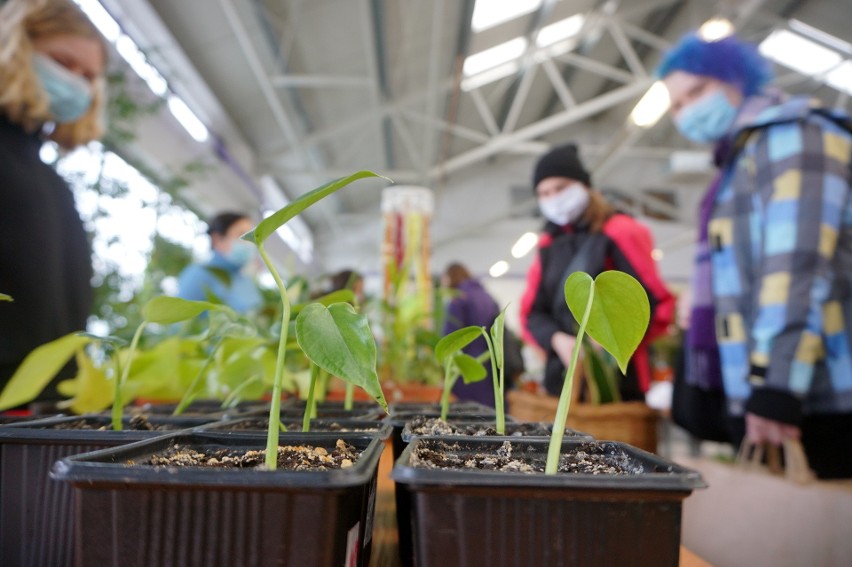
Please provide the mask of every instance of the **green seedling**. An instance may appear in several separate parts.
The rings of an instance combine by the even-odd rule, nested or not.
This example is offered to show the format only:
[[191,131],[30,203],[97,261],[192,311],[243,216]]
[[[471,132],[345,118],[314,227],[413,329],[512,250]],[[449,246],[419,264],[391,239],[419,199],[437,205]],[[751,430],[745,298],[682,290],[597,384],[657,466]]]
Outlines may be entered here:
[[8,295],[9,294],[0,293],[0,301],[12,302],[13,300],[12,296]]
[[[291,309],[287,288],[265,249],[264,242],[277,230],[287,222],[317,202],[359,179],[381,176],[369,171],[361,171],[350,176],[331,182],[305,194],[263,220],[251,231],[242,236],[242,239],[254,243],[264,263],[272,275],[280,294],[282,305],[282,322],[273,383],[265,461],[267,469],[274,470],[277,464],[277,455],[281,397]],[[360,330],[361,324],[345,315],[338,308],[333,315],[330,310],[319,312],[312,309],[307,316],[304,312],[307,307],[298,316],[303,317],[302,324],[308,337],[314,331],[310,321],[314,316],[322,319],[318,325],[324,328],[328,323],[328,318],[335,322],[341,321]],[[358,337],[354,329],[348,328],[338,330],[341,337]],[[320,368],[329,361],[314,353],[310,355],[305,355],[317,357],[311,361]],[[342,342],[337,342],[335,348],[339,348]],[[345,381],[352,377],[341,376]],[[380,404],[385,400],[381,395]],[[312,317],[311,312],[318,313]],[[376,386],[379,380],[376,375]],[[307,412],[310,405],[306,404]]]
[[488,347],[487,358],[491,360],[492,378],[495,400],[496,430],[499,435],[505,434],[504,378],[504,358],[503,345],[505,308],[495,320],[489,332],[483,327],[473,326],[461,328],[442,338],[435,347],[435,356],[445,369],[445,376],[441,401],[441,418],[446,420],[449,406],[449,395],[460,374],[466,384],[482,381],[488,373],[482,365],[482,361],[460,352],[480,336],[484,338]]
[[546,474],[556,474],[558,467],[565,425],[568,415],[574,374],[583,340],[586,333],[614,357],[622,372],[626,372],[628,362],[645,335],[650,317],[650,308],[646,292],[636,279],[623,272],[611,270],[600,274],[594,279],[585,272],[574,272],[568,278],[564,287],[565,300],[572,314],[579,323],[579,328],[560,396],[551,436],[545,470]]

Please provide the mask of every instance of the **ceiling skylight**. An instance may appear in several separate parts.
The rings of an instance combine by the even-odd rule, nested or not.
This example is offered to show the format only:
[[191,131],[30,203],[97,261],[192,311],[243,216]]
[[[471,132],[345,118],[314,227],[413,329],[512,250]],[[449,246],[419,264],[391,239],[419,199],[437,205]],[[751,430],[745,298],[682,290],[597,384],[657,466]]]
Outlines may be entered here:
[[463,67],[464,76],[472,76],[514,60],[520,57],[525,51],[527,44],[526,38],[522,37],[517,37],[511,40],[493,47],[471,55],[466,58]]
[[848,60],[826,74],[825,78],[825,82],[829,85],[838,90],[846,93],[852,96],[852,61]]
[[538,9],[541,5],[543,0],[476,0],[474,11],[472,17],[471,27],[473,32],[479,32],[517,18],[521,16],[532,12]]
[[548,25],[542,28],[538,33],[536,39],[536,43],[538,47],[546,47],[567,39],[571,38],[579,32],[583,25],[585,18],[582,14],[577,14],[572,16]]
[[526,232],[518,239],[511,249],[511,253],[513,257],[518,259],[523,257],[531,251],[535,247],[538,242],[538,235],[533,232]]
[[805,75],[815,77],[821,76],[839,65],[842,61],[841,55],[836,51],[788,30],[775,30],[760,44],[759,49],[763,55],[785,66]]

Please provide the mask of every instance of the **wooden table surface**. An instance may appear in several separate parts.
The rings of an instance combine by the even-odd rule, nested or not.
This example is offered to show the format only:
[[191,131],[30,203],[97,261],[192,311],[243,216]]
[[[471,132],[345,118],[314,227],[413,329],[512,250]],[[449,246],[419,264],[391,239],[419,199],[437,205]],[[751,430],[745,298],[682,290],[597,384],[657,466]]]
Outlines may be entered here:
[[[393,464],[392,449],[388,440],[380,461],[376,510],[373,529],[373,539],[370,567],[401,567],[398,556],[394,490],[394,484],[390,477]],[[681,547],[680,558],[680,567],[712,567],[711,565],[683,547]]]

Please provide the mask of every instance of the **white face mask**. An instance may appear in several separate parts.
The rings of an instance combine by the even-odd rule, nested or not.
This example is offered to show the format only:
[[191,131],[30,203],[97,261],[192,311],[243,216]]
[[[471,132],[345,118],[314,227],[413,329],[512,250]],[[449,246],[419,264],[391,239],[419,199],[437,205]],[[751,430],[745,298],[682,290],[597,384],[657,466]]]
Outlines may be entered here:
[[589,200],[589,193],[581,183],[574,183],[554,195],[539,201],[539,205],[542,215],[550,221],[558,225],[562,226],[570,224],[578,219],[588,206]]

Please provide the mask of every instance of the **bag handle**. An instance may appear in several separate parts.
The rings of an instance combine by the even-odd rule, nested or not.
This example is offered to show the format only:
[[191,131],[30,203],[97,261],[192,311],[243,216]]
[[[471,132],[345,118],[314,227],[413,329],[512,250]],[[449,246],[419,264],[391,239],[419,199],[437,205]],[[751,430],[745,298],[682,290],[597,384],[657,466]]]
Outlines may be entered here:
[[[805,484],[813,482],[816,478],[808,463],[806,454],[800,441],[796,439],[786,439],[781,447],[765,443],[757,444],[745,439],[740,446],[736,460],[737,464],[747,470],[760,471],[768,469],[770,473],[784,476],[787,480],[799,484]],[[782,447],[784,459],[782,464]],[[762,464],[765,457],[766,465]]]

